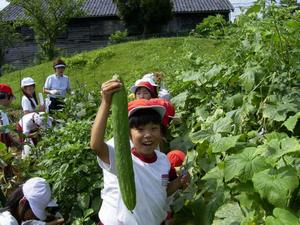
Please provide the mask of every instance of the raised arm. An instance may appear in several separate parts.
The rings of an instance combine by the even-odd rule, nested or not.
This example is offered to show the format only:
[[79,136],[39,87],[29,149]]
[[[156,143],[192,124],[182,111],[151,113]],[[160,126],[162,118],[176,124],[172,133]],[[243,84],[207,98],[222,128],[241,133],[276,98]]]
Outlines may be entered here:
[[101,91],[102,99],[101,104],[98,110],[91,132],[91,139],[90,144],[91,148],[97,155],[101,160],[109,164],[109,158],[108,149],[106,144],[104,140],[106,125],[109,114],[109,110],[111,106],[112,98],[113,93],[119,90],[122,85],[121,81],[116,79],[112,79],[103,83],[101,87]]
[[174,180],[168,184],[167,191],[167,196],[171,196],[174,193],[179,189],[186,189],[188,187],[190,180],[190,176],[188,172],[183,172],[185,173],[182,173]]

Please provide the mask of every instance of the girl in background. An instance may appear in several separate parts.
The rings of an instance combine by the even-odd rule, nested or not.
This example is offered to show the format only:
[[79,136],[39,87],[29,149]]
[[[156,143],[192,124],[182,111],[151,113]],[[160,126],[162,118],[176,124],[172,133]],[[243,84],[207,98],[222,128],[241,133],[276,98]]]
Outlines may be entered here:
[[21,82],[21,88],[23,95],[21,103],[24,115],[30,113],[38,111],[44,111],[44,107],[43,104],[40,108],[36,108],[38,107],[38,102],[35,91],[35,81],[30,77],[25,77],[27,78],[23,78]]

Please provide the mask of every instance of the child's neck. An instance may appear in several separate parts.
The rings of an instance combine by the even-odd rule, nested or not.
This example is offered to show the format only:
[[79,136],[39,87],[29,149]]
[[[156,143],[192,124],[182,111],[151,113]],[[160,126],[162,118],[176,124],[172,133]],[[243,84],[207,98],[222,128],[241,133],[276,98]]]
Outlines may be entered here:
[[156,161],[157,160],[157,156],[155,152],[154,151],[150,154],[146,154],[138,152],[137,151],[135,148],[132,148],[131,153],[132,151],[132,154],[144,162],[148,163],[152,163]]

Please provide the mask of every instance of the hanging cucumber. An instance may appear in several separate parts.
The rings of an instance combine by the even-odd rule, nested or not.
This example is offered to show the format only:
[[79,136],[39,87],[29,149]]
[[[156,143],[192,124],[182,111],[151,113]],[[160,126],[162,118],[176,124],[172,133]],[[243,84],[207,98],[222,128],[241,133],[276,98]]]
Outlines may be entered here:
[[120,91],[114,93],[112,99],[112,113],[113,133],[115,149],[117,175],[122,198],[126,206],[130,210],[134,210],[136,203],[136,192],[135,187],[133,166],[129,138],[128,108],[127,92],[124,86],[123,82],[119,76],[116,75],[112,78],[121,80],[123,85]]

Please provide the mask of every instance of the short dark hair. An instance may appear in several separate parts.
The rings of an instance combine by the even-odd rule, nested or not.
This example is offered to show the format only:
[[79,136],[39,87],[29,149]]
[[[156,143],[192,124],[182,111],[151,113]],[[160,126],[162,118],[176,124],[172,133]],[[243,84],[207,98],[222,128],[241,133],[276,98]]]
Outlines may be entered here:
[[137,127],[145,125],[149,123],[158,124],[162,127],[161,122],[162,120],[160,114],[156,111],[152,109],[148,108],[149,109],[145,108],[146,109],[140,109],[133,113],[129,118],[129,128],[137,128]]
[[9,95],[8,94],[4,92],[0,92],[0,100],[6,99]]
[[66,64],[63,60],[58,58],[59,59],[55,59],[53,62],[53,68],[55,68],[55,66],[61,64],[65,66],[66,66]]
[[8,198],[4,208],[2,209],[0,209],[0,213],[5,211],[9,211],[19,223],[21,223],[25,213],[29,208],[30,210],[30,206],[28,201],[26,201],[25,205],[21,212],[18,212],[19,208],[19,203],[20,201],[24,196],[22,188],[22,186],[19,186]]

